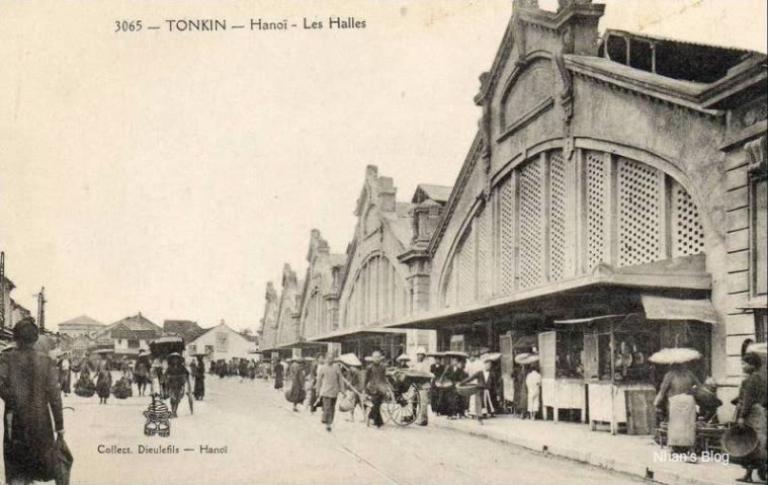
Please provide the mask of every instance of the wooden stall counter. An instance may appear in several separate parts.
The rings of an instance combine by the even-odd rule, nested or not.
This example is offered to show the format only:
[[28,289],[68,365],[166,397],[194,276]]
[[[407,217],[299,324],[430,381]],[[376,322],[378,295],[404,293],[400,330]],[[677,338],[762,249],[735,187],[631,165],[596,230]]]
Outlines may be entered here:
[[[654,423],[645,423],[653,416],[652,401],[656,391],[653,385],[646,383],[612,383],[608,381],[588,382],[588,396],[590,429],[595,430],[599,424],[608,423],[612,433],[616,433],[620,426],[625,426],[630,434],[651,434]],[[633,419],[630,424],[630,415]]]

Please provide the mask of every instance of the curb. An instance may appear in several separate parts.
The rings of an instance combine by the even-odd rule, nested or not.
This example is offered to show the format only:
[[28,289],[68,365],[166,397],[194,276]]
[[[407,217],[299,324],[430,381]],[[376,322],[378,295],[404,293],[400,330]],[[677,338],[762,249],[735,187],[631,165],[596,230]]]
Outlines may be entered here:
[[649,482],[665,485],[720,485],[733,484],[733,479],[726,482],[695,478],[660,469],[650,470],[643,464],[620,461],[605,455],[596,455],[592,452],[583,452],[576,449],[548,445],[528,439],[508,436],[490,432],[482,429],[472,430],[462,426],[455,426],[451,422],[436,418],[431,415],[430,426],[448,430],[492,441],[525,449],[541,455],[557,457],[578,463],[643,479]]

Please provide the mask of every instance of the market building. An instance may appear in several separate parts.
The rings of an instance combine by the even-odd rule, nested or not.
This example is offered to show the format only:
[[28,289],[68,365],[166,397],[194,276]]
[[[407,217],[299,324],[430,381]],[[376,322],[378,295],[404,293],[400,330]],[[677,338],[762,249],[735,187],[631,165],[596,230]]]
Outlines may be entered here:
[[149,351],[149,343],[163,334],[162,328],[139,313],[137,315],[129,316],[111,324],[95,337],[92,350],[98,352],[112,352],[116,358],[124,357],[133,358],[137,357],[139,350]]
[[316,338],[334,331],[338,328],[339,305],[341,281],[346,261],[345,255],[332,253],[326,240],[322,236],[319,230],[313,229],[310,234],[310,240],[306,258],[308,265],[301,292],[299,341],[293,345],[302,349],[302,356],[315,355],[320,352],[333,352],[339,350],[338,345],[315,341]]
[[733,418],[731,403],[741,379],[740,357],[745,341],[766,340],[766,56],[758,53],[609,30],[600,38],[597,27],[605,6],[587,1],[563,1],[556,12],[540,10],[535,1],[518,1],[490,71],[481,75],[481,88],[474,101],[483,110],[479,128],[436,229],[415,259],[428,266],[412,296],[426,291],[413,314],[399,314],[387,328],[436,329],[438,348],[469,351],[488,348],[501,351],[506,396],[513,399],[516,369],[511,365],[517,353],[536,351],[540,356],[545,411],[553,419],[571,419],[650,433],[653,394],[659,379],[646,359],[662,347],[693,346],[704,355],[695,368],[702,378],[711,375],[718,383],[721,421]]
[[277,300],[277,305],[275,309],[274,321],[270,322],[272,329],[271,342],[264,347],[264,351],[270,351],[282,358],[287,358],[293,356],[301,356],[301,348],[298,344],[302,341],[300,329],[300,317],[301,291],[304,282],[299,281],[295,272],[287,262],[283,269],[280,296]]
[[86,315],[82,315],[58,324],[58,329],[60,333],[74,338],[83,335],[90,335],[94,332],[99,332],[105,328],[105,324],[94,319]]

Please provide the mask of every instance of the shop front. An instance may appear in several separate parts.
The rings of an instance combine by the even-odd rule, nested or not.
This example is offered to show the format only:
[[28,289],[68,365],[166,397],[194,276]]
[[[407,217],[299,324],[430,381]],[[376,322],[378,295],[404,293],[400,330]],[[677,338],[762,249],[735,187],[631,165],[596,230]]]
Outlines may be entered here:
[[340,353],[354,353],[362,360],[377,350],[383,353],[386,359],[393,361],[406,350],[406,331],[392,329],[378,328],[358,328],[350,330],[341,330],[316,338],[316,343],[326,343],[330,345],[337,344],[340,348]]
[[501,352],[500,366],[504,398],[509,408],[518,411],[525,408],[525,375],[532,367],[515,364],[515,358],[523,354],[537,354],[542,381],[542,414],[545,419],[590,423],[593,429],[606,429],[634,434],[652,434],[655,426],[654,396],[666,369],[651,364],[647,358],[662,348],[686,347],[698,350],[703,357],[693,364],[693,370],[702,381],[711,374],[711,344],[710,325],[718,321],[709,299],[710,276],[704,271],[703,257],[696,256],[623,268],[605,268],[590,275],[559,283],[553,286],[519,293],[512,297],[451,312],[447,310],[416,316],[392,325],[402,328],[426,328],[438,330],[438,350],[461,350],[470,354],[480,349]]

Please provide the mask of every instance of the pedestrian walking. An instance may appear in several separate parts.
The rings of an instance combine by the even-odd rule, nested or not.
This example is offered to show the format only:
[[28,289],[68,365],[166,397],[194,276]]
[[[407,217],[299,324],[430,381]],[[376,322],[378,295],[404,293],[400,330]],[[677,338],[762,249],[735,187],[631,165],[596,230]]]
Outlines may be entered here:
[[311,364],[308,374],[308,386],[309,390],[308,395],[310,412],[312,413],[316,412],[317,405],[321,400],[318,393],[318,377],[320,369],[325,365],[325,355],[321,353],[322,354],[317,355],[315,359]]
[[150,382],[150,362],[145,350],[140,349],[134,371],[134,378],[136,382],[139,396],[143,396],[145,393],[146,387]]
[[349,411],[350,415],[349,422],[355,422],[355,411],[357,407],[361,408],[363,420],[364,422],[367,418],[362,397],[364,392],[365,374],[362,368],[362,364],[355,354],[351,353],[342,355],[337,359],[343,366],[341,367],[344,386],[344,398],[343,405],[338,405],[341,411]]
[[303,402],[306,396],[304,387],[305,383],[305,373],[301,359],[293,358],[295,359],[291,359],[291,364],[289,368],[288,375],[290,386],[286,391],[286,399],[293,404],[293,411],[296,412],[298,411],[297,405]]
[[111,392],[112,384],[112,376],[109,370],[108,361],[104,358],[99,364],[99,370],[96,379],[96,390],[100,400],[100,404],[106,404]]
[[317,374],[317,384],[318,394],[322,402],[322,423],[326,425],[326,430],[331,432],[335,414],[336,403],[339,393],[343,391],[342,375],[340,366],[338,362],[330,362],[318,369]]
[[274,389],[279,390],[283,388],[284,369],[280,360],[276,360],[273,365],[274,367],[273,371],[274,373]]
[[64,483],[63,470],[59,458],[61,454],[67,455],[71,467],[71,455],[64,441],[64,422],[58,371],[53,360],[47,355],[36,351],[33,347],[38,338],[38,329],[33,319],[28,317],[17,323],[13,330],[13,336],[16,346],[0,353],[0,397],[4,402],[4,434],[3,445],[6,482],[13,485],[28,484],[34,481],[45,481],[56,480],[57,484]]
[[249,373],[248,368],[248,363],[246,359],[241,359],[239,360],[238,367],[238,373],[240,377],[240,382],[242,383],[247,378]]
[[205,393],[205,366],[202,355],[196,355],[197,363],[195,367],[193,372],[194,382],[194,396],[196,400],[203,400]]
[[370,357],[371,363],[366,373],[364,387],[365,391],[371,400],[371,407],[368,418],[378,429],[384,424],[381,412],[381,405],[386,394],[388,387],[386,377],[386,372],[382,362],[384,358],[380,351],[374,351]]
[[189,373],[185,366],[183,357],[178,352],[171,352],[167,358],[166,381],[167,391],[170,398],[171,406],[171,417],[176,419],[179,404],[185,393],[189,388]]
[[59,364],[59,376],[61,389],[65,396],[68,396],[71,391],[71,381],[72,377],[71,366],[71,362],[67,353],[64,353]]
[[734,402],[737,406],[736,425],[740,427],[750,427],[757,433],[758,444],[754,451],[743,459],[741,464],[746,469],[745,476],[737,481],[746,482],[752,482],[753,469],[757,469],[759,478],[764,481],[766,480],[766,473],[768,453],[766,449],[766,403],[767,399],[766,382],[759,372],[762,365],[761,356],[751,352],[746,352],[742,357],[742,370],[746,376],[740,386],[738,398]]

